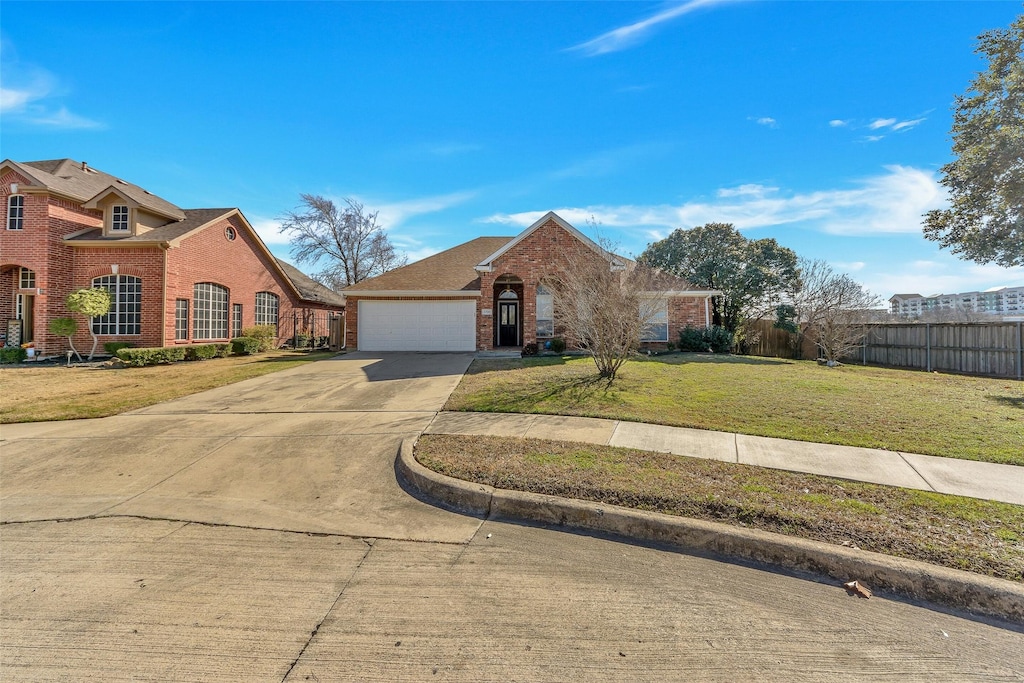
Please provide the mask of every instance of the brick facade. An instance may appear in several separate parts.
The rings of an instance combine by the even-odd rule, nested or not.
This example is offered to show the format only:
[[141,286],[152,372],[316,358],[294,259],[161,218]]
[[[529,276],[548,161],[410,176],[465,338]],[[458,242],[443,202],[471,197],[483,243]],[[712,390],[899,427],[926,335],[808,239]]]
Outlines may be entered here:
[[[0,229],[0,317],[6,333],[6,320],[17,317],[18,296],[31,310],[22,314],[23,320],[31,319],[31,329],[23,331],[23,339],[33,341],[39,355],[62,355],[68,347],[66,339],[48,333],[51,319],[70,316],[64,300],[71,291],[92,286],[94,278],[115,274],[141,278],[141,332],[137,335],[99,335],[99,342],[124,341],[138,347],[226,341],[228,338],[192,340],[194,284],[209,281],[229,289],[229,336],[231,329],[232,304],[242,303],[242,327],[254,326],[256,292],[271,292],[279,297],[278,320],[290,322],[293,314],[306,315],[312,310],[339,312],[342,308],[303,300],[239,212],[225,210],[221,218],[196,228],[177,239],[157,245],[108,239],[79,244],[65,239],[71,235],[103,226],[102,211],[83,208],[84,204],[42,189],[21,190],[32,185],[32,180],[12,171],[0,177],[0,197],[4,213],[4,224]],[[7,210],[12,184],[17,184],[24,199],[24,229],[7,230]],[[189,300],[189,340],[175,340],[175,300]],[[73,341],[80,351],[91,348],[90,322],[76,315],[80,328]],[[21,290],[19,278],[22,267],[35,273],[35,288]],[[279,325],[279,344],[292,332],[290,325]],[[228,240],[225,229],[232,227],[236,239]]]

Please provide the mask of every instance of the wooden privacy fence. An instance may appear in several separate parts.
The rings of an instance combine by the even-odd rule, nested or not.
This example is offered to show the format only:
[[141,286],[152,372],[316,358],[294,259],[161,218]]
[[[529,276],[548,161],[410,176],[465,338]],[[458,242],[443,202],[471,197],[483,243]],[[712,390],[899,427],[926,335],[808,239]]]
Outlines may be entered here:
[[279,323],[282,327],[282,331],[291,344],[293,348],[320,349],[328,348],[332,350],[339,350],[343,347],[344,314],[314,309],[300,309],[294,311],[290,320],[286,315]]
[[865,326],[865,338],[858,355],[851,358],[866,364],[915,368],[930,371],[943,371],[985,376],[1024,379],[1024,340],[1022,336],[1024,325],[1020,322],[1003,323],[898,323],[870,324]]
[[[1017,322],[999,323],[874,323],[863,325],[864,339],[857,351],[844,360],[874,365],[960,373],[974,375],[1024,379],[1024,323]],[[753,355],[789,358],[815,358],[819,355],[813,344],[805,343],[801,355],[796,354],[794,334],[774,328],[771,321],[757,321],[750,328],[749,353]]]

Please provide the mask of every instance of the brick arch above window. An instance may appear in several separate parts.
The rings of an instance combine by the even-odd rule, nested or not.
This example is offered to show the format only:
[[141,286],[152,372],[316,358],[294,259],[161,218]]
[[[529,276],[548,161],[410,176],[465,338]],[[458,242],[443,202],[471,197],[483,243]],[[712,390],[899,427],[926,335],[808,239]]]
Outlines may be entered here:
[[118,264],[118,270],[116,274],[112,272],[110,265],[99,266],[93,267],[85,271],[86,278],[91,281],[96,278],[113,275],[125,275],[140,278],[144,278],[148,275],[152,275],[152,273],[146,273],[143,268],[129,265],[127,266]]

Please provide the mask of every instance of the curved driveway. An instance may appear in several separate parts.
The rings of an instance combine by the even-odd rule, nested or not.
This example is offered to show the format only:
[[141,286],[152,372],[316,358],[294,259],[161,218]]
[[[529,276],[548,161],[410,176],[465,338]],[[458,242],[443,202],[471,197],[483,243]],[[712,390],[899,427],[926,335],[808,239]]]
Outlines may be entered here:
[[589,536],[457,515],[418,501],[397,485],[392,467],[400,441],[425,429],[472,359],[468,354],[367,354],[355,353],[101,420],[4,426],[0,432],[0,674],[2,680],[305,681],[368,680],[898,680],[1021,680],[1024,675],[1024,633],[895,601],[851,598],[839,588],[743,566]]

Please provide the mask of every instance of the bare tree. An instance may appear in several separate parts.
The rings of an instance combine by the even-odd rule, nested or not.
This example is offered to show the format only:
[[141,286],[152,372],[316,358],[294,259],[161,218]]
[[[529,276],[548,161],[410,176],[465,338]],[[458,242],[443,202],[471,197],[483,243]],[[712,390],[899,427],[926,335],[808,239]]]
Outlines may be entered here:
[[326,286],[337,290],[406,264],[408,258],[395,250],[383,228],[377,221],[378,212],[368,212],[360,202],[345,197],[346,208],[340,208],[331,200],[317,195],[301,194],[301,206],[295,211],[286,212],[281,229],[290,234],[294,257],[300,263],[320,264],[323,268],[313,277]]
[[[878,306],[880,300],[846,274],[838,274],[824,261],[803,259],[800,263],[801,290],[792,298],[795,321],[799,326],[802,334],[811,337],[829,365],[834,365],[842,358],[849,356],[861,343],[865,333],[864,326],[871,314],[871,310]],[[799,335],[797,344],[803,341]]]
[[556,282],[551,283],[558,326],[569,344],[591,353],[600,376],[612,382],[623,364],[638,348],[643,334],[654,322],[660,311],[665,311],[665,296],[656,292],[657,271],[615,255],[603,242],[598,252],[585,248],[565,254],[565,265]]

